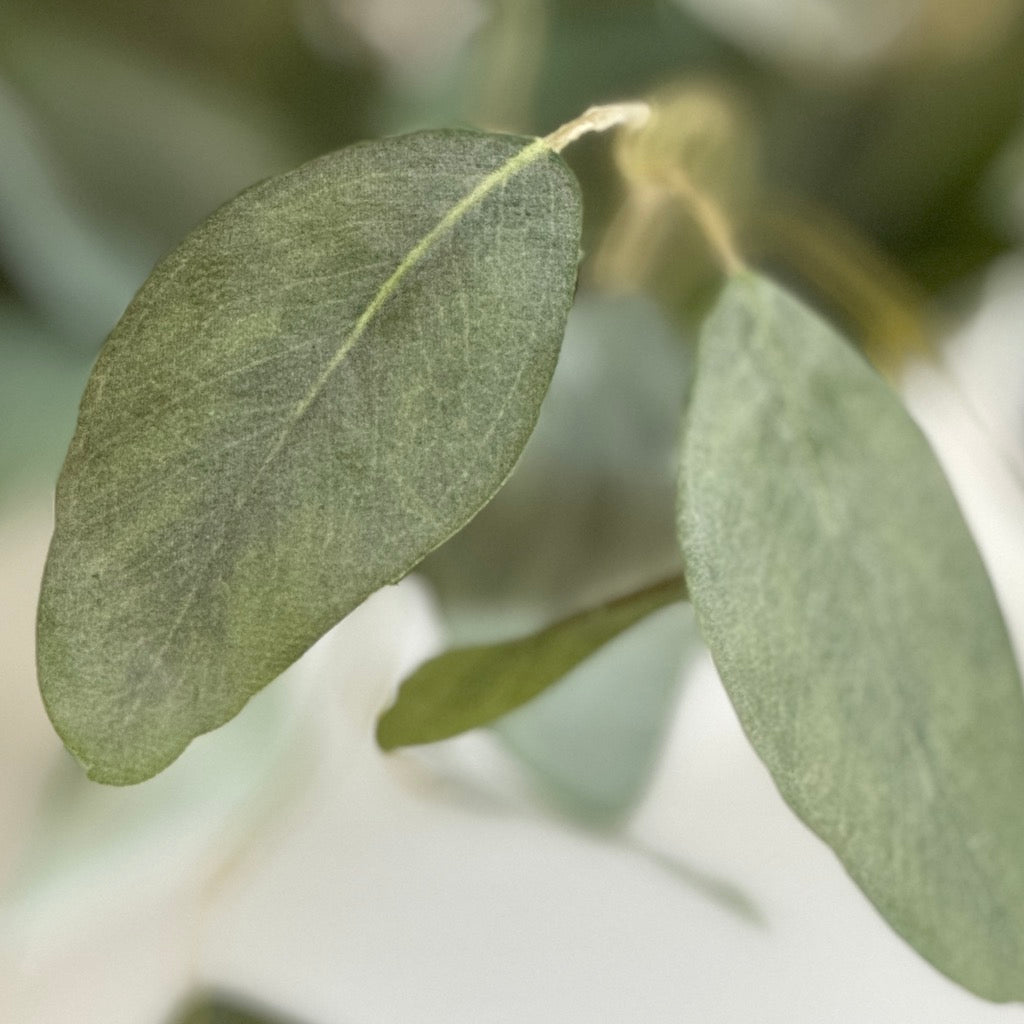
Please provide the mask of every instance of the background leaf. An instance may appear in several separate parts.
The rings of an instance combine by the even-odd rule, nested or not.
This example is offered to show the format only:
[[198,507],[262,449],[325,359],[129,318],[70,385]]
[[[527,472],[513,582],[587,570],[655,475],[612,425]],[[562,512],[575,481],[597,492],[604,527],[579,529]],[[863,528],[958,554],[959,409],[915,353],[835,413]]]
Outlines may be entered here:
[[404,682],[394,705],[380,718],[377,731],[378,742],[386,751],[404,745],[432,742],[484,725],[540,694],[604,644],[652,612],[684,597],[685,591],[681,579],[673,578],[595,609],[588,610],[552,626],[538,634],[505,643],[453,650],[427,662]]
[[1024,713],[1018,673],[990,582],[933,453],[896,398],[835,332],[787,294],[764,279],[746,275],[728,284],[703,335],[683,443],[680,528],[686,570],[700,627],[750,739],[793,809],[835,850],[855,880],[898,932],[943,972],[979,994],[995,1000],[1024,999]]
[[663,739],[673,720],[684,663],[701,650],[690,605],[679,603],[657,610],[607,643],[541,695],[496,721],[493,727],[508,749],[527,767],[538,791],[557,809],[586,824],[603,827],[616,826],[642,796],[661,751]]
[[567,167],[539,141],[466,132],[432,132],[351,147],[256,187],[219,210],[156,269],[108,340],[92,376],[58,489],[56,530],[44,579],[39,618],[39,669],[44,698],[59,733],[96,780],[118,783],[140,781],[167,765],[193,737],[223,723],[367,595],[400,577],[468,520],[505,480],[532,429],[556,361],[576,276],[580,223],[578,190]]
[[60,358],[46,326],[20,308],[0,300],[0,408],[4,409],[5,421],[0,436],[0,507],[4,507],[28,482],[49,482],[55,477],[74,426],[74,405],[88,376],[89,364],[83,356]]
[[189,1003],[180,1014],[176,1014],[170,1024],[299,1024],[298,1020],[290,1015],[286,1017],[261,1007],[254,1007],[249,1001],[225,994],[215,993],[196,997]]

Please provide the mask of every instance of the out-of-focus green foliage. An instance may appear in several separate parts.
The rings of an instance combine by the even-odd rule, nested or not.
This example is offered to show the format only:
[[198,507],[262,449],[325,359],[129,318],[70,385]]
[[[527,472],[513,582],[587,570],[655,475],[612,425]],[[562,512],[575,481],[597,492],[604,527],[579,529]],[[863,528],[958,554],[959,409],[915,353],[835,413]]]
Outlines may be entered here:
[[293,1016],[283,1016],[265,1009],[253,1007],[245,1001],[221,994],[198,997],[189,1003],[169,1024],[302,1024]]
[[74,425],[76,409],[89,369],[88,360],[80,354],[65,352],[53,339],[39,319],[20,306],[0,304],[0,407],[3,411],[4,422],[0,435],[0,506],[4,505],[23,486],[51,486],[58,470]]

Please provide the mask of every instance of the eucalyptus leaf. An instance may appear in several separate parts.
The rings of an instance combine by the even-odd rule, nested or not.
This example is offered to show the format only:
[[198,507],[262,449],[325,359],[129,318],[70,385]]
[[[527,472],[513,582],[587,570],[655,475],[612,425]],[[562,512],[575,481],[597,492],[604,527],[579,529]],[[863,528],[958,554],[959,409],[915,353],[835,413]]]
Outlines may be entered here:
[[561,160],[541,141],[449,130],[351,146],[255,187],[220,209],[157,267],[107,341],[87,386],[77,429],[58,486],[56,527],[43,583],[38,624],[38,659],[42,694],[58,732],[94,779],[115,784],[142,781],[170,763],[192,738],[223,723],[371,592],[403,575],[468,521],[505,481],[532,429],[555,364],[576,278],[581,211],[577,184]]
[[[128,263],[136,286],[149,263],[170,242],[177,241],[189,227],[249,183],[293,166],[308,155],[294,145],[295,124],[289,125],[276,104],[225,80],[226,52],[208,53],[201,71],[188,66],[203,46],[199,24],[174,26],[174,21],[187,22],[187,13],[167,10],[160,42],[171,44],[177,30],[190,40],[189,55],[157,57],[126,24],[134,17],[126,10],[118,11],[116,35],[103,30],[103,2],[87,13],[81,4],[57,4],[47,11],[42,4],[13,1],[0,38],[0,72],[7,77],[32,116],[51,164],[46,173],[75,200],[77,218],[87,226],[94,218],[99,228],[133,243],[125,255],[151,251],[152,241],[159,245],[143,265]],[[236,17],[246,17],[246,35],[254,30],[259,17],[250,4],[237,7]],[[95,278],[119,252],[115,250],[94,268],[79,265],[79,272]],[[98,339],[108,331],[123,303],[105,323]],[[345,121],[344,111],[333,111],[340,127]],[[214,16],[229,17],[227,2]]]
[[683,441],[679,524],[686,571],[699,624],[748,736],[794,811],[835,850],[850,874],[895,929],[942,972],[993,1001],[1024,998],[1024,713],[1020,679],[994,592],[946,480],[927,442],[888,388],[831,328],[771,282],[745,273],[727,284],[702,337]]
[[605,644],[653,612],[686,596],[682,578],[675,577],[599,607],[589,609],[555,624],[537,634],[504,643],[455,649],[426,662],[403,683],[395,702],[378,720],[377,739],[383,750],[438,741],[487,724],[541,694]]
[[48,486],[58,470],[74,426],[74,407],[89,372],[89,361],[76,353],[62,352],[57,338],[45,322],[17,305],[0,300],[0,406],[3,410],[4,423],[0,438],[0,507],[5,506],[25,484]]

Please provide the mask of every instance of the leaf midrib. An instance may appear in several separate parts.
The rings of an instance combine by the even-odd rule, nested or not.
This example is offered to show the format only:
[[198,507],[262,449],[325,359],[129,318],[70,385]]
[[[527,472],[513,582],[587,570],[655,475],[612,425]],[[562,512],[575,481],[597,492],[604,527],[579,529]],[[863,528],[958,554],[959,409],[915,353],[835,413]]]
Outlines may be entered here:
[[536,140],[486,176],[442,217],[434,227],[414,246],[380,287],[322,372],[293,410],[271,450],[255,473],[252,485],[239,502],[239,510],[247,502],[265,470],[281,451],[293,429],[313,404],[328,382],[366,331],[372,321],[402,281],[421,261],[437,241],[455,227],[464,216],[498,186],[505,183],[517,172],[538,158],[548,147],[543,139]]

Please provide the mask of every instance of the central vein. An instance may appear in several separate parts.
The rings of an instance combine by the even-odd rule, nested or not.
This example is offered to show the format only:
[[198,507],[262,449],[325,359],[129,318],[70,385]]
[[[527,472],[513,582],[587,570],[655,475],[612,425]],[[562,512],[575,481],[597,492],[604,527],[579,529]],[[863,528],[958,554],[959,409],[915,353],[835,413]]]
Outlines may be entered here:
[[304,397],[296,405],[273,446],[254,477],[254,485],[265,469],[278,455],[294,425],[302,418],[355,345],[365,333],[371,322],[408,274],[418,265],[433,246],[456,226],[468,212],[519,171],[551,151],[545,139],[536,139],[503,164],[487,175],[469,192],[445,213],[435,226],[417,242],[383,283],[350,330],[337,350]]

